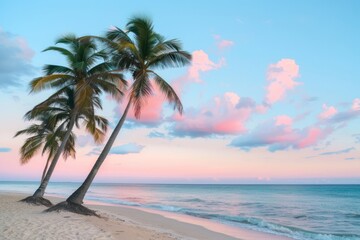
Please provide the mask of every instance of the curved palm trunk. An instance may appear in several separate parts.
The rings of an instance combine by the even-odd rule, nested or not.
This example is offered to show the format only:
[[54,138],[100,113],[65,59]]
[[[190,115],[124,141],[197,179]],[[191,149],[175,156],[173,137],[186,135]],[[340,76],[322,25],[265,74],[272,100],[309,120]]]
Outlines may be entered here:
[[106,158],[116,138],[122,127],[128,113],[131,104],[131,100],[130,99],[125,110],[122,116],[114,130],[111,135],[103,150],[99,156],[93,167],[85,180],[81,186],[69,197],[68,197],[66,201],[71,203],[82,204],[85,196],[100,167]]
[[46,164],[43,171],[41,179],[41,183],[44,179],[45,175],[47,171],[50,160],[50,158],[48,158],[46,162]]
[[69,123],[68,129],[64,137],[60,146],[55,155],[45,176],[42,180],[40,185],[33,195],[34,198],[43,197],[46,188],[57,163],[65,147],[74,126],[75,125],[76,113],[73,113]]

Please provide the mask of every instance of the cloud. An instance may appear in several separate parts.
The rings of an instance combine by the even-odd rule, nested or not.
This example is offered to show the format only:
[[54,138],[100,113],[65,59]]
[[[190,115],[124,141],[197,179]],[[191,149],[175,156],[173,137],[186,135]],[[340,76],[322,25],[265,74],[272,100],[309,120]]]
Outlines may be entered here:
[[360,143],[360,134],[355,134],[351,135],[355,138],[355,141],[356,143]]
[[223,58],[217,63],[214,62],[210,60],[208,54],[206,53],[202,50],[197,50],[192,53],[192,63],[189,69],[188,70],[188,78],[193,80],[196,82],[201,82],[200,75],[201,72],[206,72],[212,70],[217,69],[223,66],[225,63]]
[[29,75],[33,73],[35,69],[31,64],[31,60],[34,56],[34,52],[30,48],[27,43],[25,39],[14,35],[8,32],[4,32],[0,27],[0,89],[5,89],[9,87],[15,87],[21,85],[20,78],[25,75]]
[[133,153],[137,153],[141,152],[141,151],[144,147],[144,146],[133,143],[128,143],[130,144],[119,145],[121,146],[116,146],[111,148],[110,153],[111,154],[123,155]]
[[94,147],[96,148],[93,148],[90,152],[86,154],[86,156],[99,155],[100,155],[103,149],[104,148],[98,147]]
[[347,153],[356,149],[353,147],[349,147],[351,148],[348,148],[336,151],[325,152],[320,154],[321,155],[337,155]]
[[200,78],[201,73],[202,73],[218,69],[225,65],[225,58],[221,58],[217,63],[211,60],[210,59],[207,53],[202,50],[197,50],[192,53],[192,61],[191,65],[188,69],[187,73],[183,76],[173,81],[172,85],[178,94],[181,94],[184,88],[184,86],[190,83],[200,83],[204,81]]
[[283,59],[278,62],[274,64],[270,64],[267,74],[268,86],[267,84],[266,91],[265,102],[270,105],[274,104],[274,103],[283,99],[288,91],[294,88],[300,84],[300,83],[293,80],[299,77],[299,67],[293,59]]
[[[128,143],[130,144],[126,144],[118,146],[113,146],[110,151],[109,153],[111,154],[124,155],[132,153],[139,153],[144,147],[144,146],[133,143]],[[96,155],[100,155],[103,149],[103,147],[94,147],[90,152],[86,154],[87,156]]]
[[360,99],[357,98],[353,100],[352,105],[350,108],[350,109],[344,111],[338,112],[336,112],[327,118],[322,122],[325,124],[330,124],[345,123],[356,118],[360,116]]
[[[163,122],[163,105],[165,104],[166,100],[164,96],[160,91],[157,85],[152,84],[153,92],[152,96],[147,97],[143,105],[141,112],[140,118],[136,120],[135,116],[134,109],[130,107],[127,117],[125,125],[128,128],[139,127],[137,126],[153,127],[157,126]],[[127,105],[127,101],[123,101],[122,103],[117,105],[114,110],[116,114],[120,119]]]
[[0,152],[10,152],[11,150],[11,148],[1,147],[0,148]]
[[[338,111],[335,107],[331,106],[323,105],[323,110],[319,115],[320,120],[309,126],[304,128],[294,128],[293,124],[304,118],[306,116],[298,116],[293,119],[286,115],[280,115],[271,120],[266,121],[259,125],[251,131],[232,140],[229,146],[237,147],[243,150],[248,151],[253,148],[262,147],[267,147],[269,151],[275,151],[289,149],[300,149],[318,145],[322,141],[326,139],[331,134],[336,130],[342,127],[348,121],[360,116],[360,109],[357,107],[358,99],[354,99],[350,108],[344,111]],[[319,155],[327,155],[344,153],[353,149],[354,148],[350,148],[334,152],[326,152]],[[359,135],[352,135],[357,139]]]
[[283,115],[264,122],[251,131],[232,140],[229,146],[236,147],[246,151],[259,147],[267,147],[269,151],[275,152],[273,151],[283,150],[291,148],[296,149],[300,149],[312,146],[317,144],[333,132],[333,128],[327,127],[311,126],[301,129],[294,129],[292,125],[293,121],[290,117]]
[[353,104],[352,105],[351,110],[356,111],[360,111],[360,98],[357,98],[353,100]]
[[148,136],[148,137],[153,138],[165,138],[166,136],[165,134],[157,131],[153,131],[149,133]]
[[343,111],[345,112],[340,112],[328,120],[328,122],[333,123],[344,123],[356,118],[360,116],[360,111]]
[[323,104],[323,111],[319,116],[320,119],[328,119],[335,115],[338,112],[336,108],[332,106],[328,106],[325,104]]
[[234,45],[234,42],[230,40],[228,40],[222,39],[220,35],[215,35],[214,37],[216,41],[216,45],[218,49],[219,50],[223,50],[228,48]]
[[281,116],[277,116],[275,122],[276,126],[283,125],[289,125],[291,126],[293,121],[294,120],[290,117],[286,115],[279,115]]
[[242,98],[235,93],[231,92],[228,92],[223,95],[216,97],[204,106],[199,109],[186,109],[184,115],[181,116],[176,114],[172,117],[175,122],[170,134],[174,136],[183,137],[187,136],[192,137],[205,137],[213,135],[236,134],[242,133],[246,131],[245,124],[252,114],[257,111],[257,107],[252,99],[246,98],[242,103]]
[[236,105],[237,110],[238,109],[243,108],[254,108],[256,106],[256,102],[252,99],[248,97],[243,97],[242,99],[241,97]]

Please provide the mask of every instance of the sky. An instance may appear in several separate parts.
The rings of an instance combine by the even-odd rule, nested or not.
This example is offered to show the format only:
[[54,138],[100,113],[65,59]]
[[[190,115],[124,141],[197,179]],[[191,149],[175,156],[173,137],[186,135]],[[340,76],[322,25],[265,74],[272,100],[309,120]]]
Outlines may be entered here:
[[[46,158],[39,153],[28,164],[20,165],[19,150],[26,136],[13,138],[15,133],[31,124],[23,119],[25,112],[47,97],[51,91],[34,94],[29,93],[29,81],[42,75],[42,67],[46,64],[66,64],[62,56],[53,52],[41,52],[46,48],[55,44],[56,39],[71,32],[78,36],[89,35],[102,35],[114,26],[124,29],[128,20],[135,16],[147,16],[153,20],[155,30],[168,39],[178,38],[182,43],[183,49],[191,53],[193,58],[191,66],[175,69],[158,70],[159,74],[172,85],[180,97],[184,106],[184,114],[179,116],[154,87],[154,95],[148,99],[140,119],[136,120],[131,113],[95,180],[99,182],[193,183],[360,183],[360,15],[360,1],[284,1],[277,0],[271,1],[174,1],[170,3],[158,0],[150,1],[75,1],[0,1],[0,104],[2,111],[0,122],[0,180],[39,180]],[[83,130],[77,130],[76,159],[60,160],[51,181],[83,181],[104,146],[95,144]],[[114,101],[104,94],[103,99],[104,111],[98,112],[110,121],[108,136],[122,114],[124,103]]]

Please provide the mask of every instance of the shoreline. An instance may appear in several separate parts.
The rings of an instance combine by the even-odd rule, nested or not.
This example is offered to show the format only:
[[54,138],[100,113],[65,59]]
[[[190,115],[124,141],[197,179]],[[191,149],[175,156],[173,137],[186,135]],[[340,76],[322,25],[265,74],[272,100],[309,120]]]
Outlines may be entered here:
[[[7,192],[0,192],[0,211],[2,214],[0,221],[0,235],[5,237],[5,239],[45,239],[49,238],[56,239],[114,239],[183,240],[193,240],[197,239],[216,240],[234,240],[241,239],[245,240],[258,239],[264,239],[285,240],[289,238],[276,235],[232,227],[198,218],[179,214],[141,208],[115,205],[107,205],[100,202],[93,202],[85,205],[98,212],[102,218],[92,217],[79,215],[67,212],[51,213],[41,213],[47,208],[42,206],[34,206],[19,202],[18,201],[27,196],[26,194],[6,191]],[[49,198],[54,204],[64,200],[63,198],[51,196]]]

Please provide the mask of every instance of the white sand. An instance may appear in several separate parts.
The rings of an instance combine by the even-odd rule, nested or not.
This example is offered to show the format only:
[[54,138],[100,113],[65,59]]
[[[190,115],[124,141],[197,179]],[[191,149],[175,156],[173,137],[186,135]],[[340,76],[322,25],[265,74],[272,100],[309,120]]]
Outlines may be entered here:
[[[126,207],[122,207],[91,205],[90,208],[95,210],[103,217],[102,218],[79,215],[67,212],[42,213],[47,207],[29,205],[18,201],[26,196],[22,194],[8,193],[0,193],[0,239],[18,240],[27,239],[27,240],[34,239],[95,239],[99,240],[104,239],[138,240],[195,240],[199,239],[210,240],[229,240],[242,239],[246,240],[255,239],[288,239],[272,235],[244,230],[237,233],[240,238],[231,237],[217,232],[218,228],[216,224],[207,226],[211,231],[199,225],[183,222],[184,219],[180,219],[169,215],[170,219],[159,214]],[[49,198],[55,203],[59,202],[63,199],[55,198]]]

